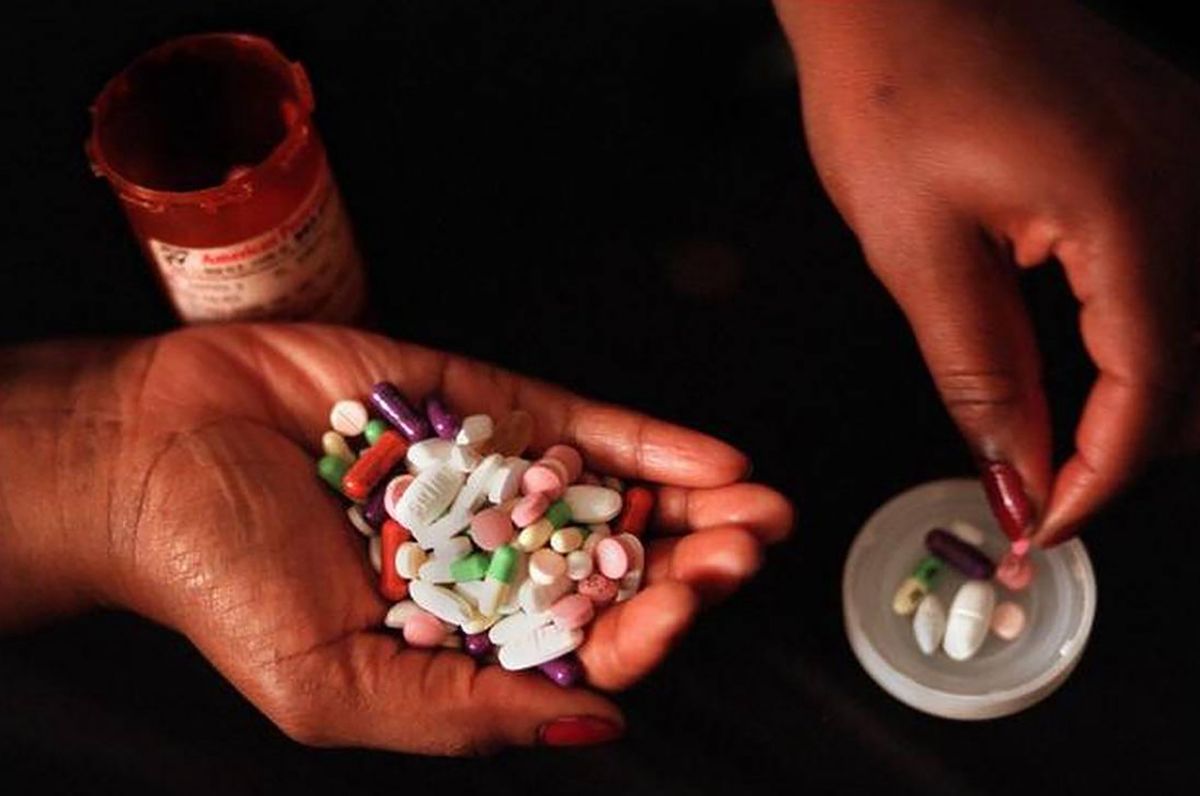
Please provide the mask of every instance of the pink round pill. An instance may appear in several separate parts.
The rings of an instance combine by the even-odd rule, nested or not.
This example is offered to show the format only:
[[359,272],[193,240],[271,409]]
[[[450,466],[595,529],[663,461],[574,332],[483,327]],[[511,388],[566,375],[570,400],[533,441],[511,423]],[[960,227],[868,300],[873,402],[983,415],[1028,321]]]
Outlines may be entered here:
[[1030,538],[1024,537],[1013,542],[1011,548],[1012,553],[1018,556],[1025,556],[1028,552],[1031,546]]
[[533,492],[523,497],[514,507],[512,511],[512,521],[517,527],[524,528],[534,523],[544,515],[550,503],[549,497],[544,492]]
[[402,497],[408,488],[415,479],[412,475],[405,474],[394,478],[386,485],[384,493],[384,508],[388,516],[395,518],[396,507]]
[[1035,569],[1030,557],[1010,552],[1004,555],[996,569],[994,576],[997,581],[1010,590],[1015,591],[1020,591],[1028,587],[1034,576]]
[[1021,606],[1013,602],[1002,602],[994,607],[991,619],[991,629],[994,634],[1005,641],[1011,641],[1021,634],[1026,623],[1025,613]]
[[572,630],[584,627],[592,620],[595,614],[595,606],[591,599],[584,595],[576,593],[564,597],[554,603],[550,609],[555,625],[564,630]]
[[522,478],[522,492],[527,495],[539,493],[544,493],[550,498],[557,498],[566,487],[558,472],[550,467],[539,462],[527,469]]
[[490,508],[482,511],[472,517],[470,524],[470,537],[479,548],[487,551],[491,551],[511,541],[515,533],[512,520],[508,514],[497,508]]
[[624,576],[628,570],[630,565],[629,554],[622,542],[612,536],[599,541],[594,551],[599,571],[605,576],[613,580],[617,580]]
[[571,446],[563,444],[557,444],[550,447],[545,453],[543,458],[557,460],[567,469],[567,483],[573,483],[579,479],[583,470],[583,459],[579,452]]
[[613,602],[617,596],[618,586],[616,582],[605,577],[601,574],[596,573],[588,576],[578,583],[578,594],[586,597],[597,607],[603,607]]
[[403,628],[404,639],[410,645],[416,647],[434,647],[442,644],[446,636],[446,629],[442,622],[431,614],[422,610],[415,612],[406,619]]

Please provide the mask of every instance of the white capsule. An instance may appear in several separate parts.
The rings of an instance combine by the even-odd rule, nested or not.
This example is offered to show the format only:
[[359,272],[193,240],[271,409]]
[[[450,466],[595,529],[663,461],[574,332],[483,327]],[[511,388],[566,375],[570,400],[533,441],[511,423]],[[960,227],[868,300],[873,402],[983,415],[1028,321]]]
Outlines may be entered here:
[[394,629],[402,629],[408,618],[422,609],[416,603],[411,600],[404,600],[393,605],[386,615],[384,621],[385,626]]
[[368,541],[368,551],[370,563],[376,573],[380,573],[382,566],[382,556],[381,537],[377,536],[371,536]]
[[476,446],[490,438],[494,431],[494,425],[491,417],[485,414],[470,415],[463,419],[459,432],[455,441],[458,445]]
[[542,548],[533,553],[530,558],[529,571],[529,578],[538,585],[546,586],[566,577],[566,562],[563,556],[547,548]]
[[508,594],[509,586],[501,581],[486,578],[479,582],[482,586],[482,591],[477,604],[478,611],[481,615],[490,617],[499,615],[501,604]]
[[346,512],[348,518],[352,525],[364,536],[369,537],[376,535],[376,531],[367,522],[363,514],[362,507],[356,504],[350,506]]
[[583,535],[579,528],[572,526],[557,529],[552,535],[550,539],[550,546],[552,550],[561,554],[566,554],[579,549],[583,543]]
[[500,614],[505,616],[516,613],[521,610],[519,599],[519,590],[528,580],[528,564],[529,556],[523,553],[519,553],[514,569],[512,581],[504,591],[498,610]]
[[511,641],[501,647],[498,657],[501,665],[506,669],[512,671],[527,669],[560,657],[578,648],[583,640],[584,634],[581,629],[563,630],[551,623],[538,628],[527,635]]
[[463,485],[463,475],[445,465],[439,465],[423,472],[413,480],[395,506],[394,519],[406,528],[413,529],[427,526],[439,517],[455,500]]
[[459,626],[470,622],[474,617],[474,611],[465,599],[451,590],[422,580],[414,580],[409,585],[409,595],[416,604],[443,621]]
[[531,578],[525,581],[518,589],[518,601],[520,608],[527,613],[534,614],[541,613],[548,610],[557,600],[568,592],[575,584],[571,581],[564,577],[547,585],[540,585],[534,582]]
[[366,407],[360,401],[349,399],[344,399],[335,403],[331,410],[330,417],[330,424],[333,430],[344,436],[351,437],[360,435],[364,430],[369,418]]
[[451,449],[447,462],[453,468],[465,473],[470,473],[480,464],[482,457],[479,452],[470,446],[462,445],[454,445]]
[[622,505],[622,495],[614,490],[599,486],[575,485],[566,488],[562,498],[570,508],[573,521],[582,524],[605,523],[619,515]]
[[592,555],[582,550],[575,550],[566,556],[568,578],[573,581],[580,581],[592,574],[594,567],[594,561]]
[[977,547],[983,545],[985,538],[984,531],[971,523],[961,520],[957,520],[949,523],[948,530],[956,536],[969,544]]
[[409,541],[398,546],[395,556],[394,563],[397,574],[407,580],[412,580],[418,577],[420,569],[427,560],[427,556],[420,546],[414,542]]
[[913,630],[918,646],[925,655],[932,655],[941,644],[946,629],[947,619],[945,608],[935,594],[928,594],[922,600],[915,612],[913,619]]
[[964,661],[974,656],[986,639],[995,603],[995,591],[990,582],[981,580],[969,580],[959,588],[950,606],[942,648],[953,660]]
[[634,596],[640,588],[645,562],[645,554],[644,547],[640,539],[632,534],[625,533],[617,536],[627,552],[629,557],[629,567],[626,573],[618,582],[618,591],[615,602],[622,602]]
[[451,441],[434,437],[411,444],[406,453],[406,460],[410,469],[414,474],[418,474],[426,470],[446,463],[454,446]]
[[325,432],[322,437],[322,450],[327,455],[331,455],[350,463],[354,462],[356,458],[355,454],[348,444],[343,436],[335,431],[331,430]]
[[548,612],[533,614],[519,612],[501,619],[489,630],[489,639],[498,647],[528,635],[538,628],[551,623],[552,615]]

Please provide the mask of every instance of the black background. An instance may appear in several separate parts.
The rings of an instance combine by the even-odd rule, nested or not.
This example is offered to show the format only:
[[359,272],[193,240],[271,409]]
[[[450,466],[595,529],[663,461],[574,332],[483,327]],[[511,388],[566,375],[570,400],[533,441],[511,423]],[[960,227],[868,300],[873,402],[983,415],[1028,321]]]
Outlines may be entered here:
[[[786,492],[798,505],[797,534],[743,593],[709,613],[660,671],[618,698],[630,721],[626,740],[597,750],[513,751],[489,760],[454,761],[350,750],[310,750],[289,742],[226,684],[182,638],[130,616],[90,616],[0,641],[0,790],[222,793],[470,788],[482,793],[677,793],[803,790],[963,792],[1194,789],[1198,779],[1189,740],[1197,693],[1194,660],[1196,461],[1157,466],[1086,533],[1100,585],[1100,607],[1090,647],[1070,681],[1048,701],[1016,717],[975,725],[931,719],[890,699],[860,669],[843,636],[839,595],[841,565],[854,531],[889,496],[927,479],[969,473],[970,459],[936,399],[903,318],[863,265],[856,244],[816,184],[803,144],[786,49],[767,2],[452,2],[422,2],[25,4],[8,13],[0,39],[5,67],[4,259],[0,269],[4,340],[149,333],[173,323],[106,185],[91,176],[83,152],[88,106],[104,81],[140,52],[170,36],[206,29],[264,33],[307,67],[318,99],[317,117],[370,266],[375,304],[391,334],[484,358],[715,433],[750,452],[758,478]],[[1044,348],[1060,454],[1091,374],[1076,333],[1074,305],[1054,268],[1024,277]],[[1107,13],[1193,69],[1192,44],[1164,10],[1108,4]]]

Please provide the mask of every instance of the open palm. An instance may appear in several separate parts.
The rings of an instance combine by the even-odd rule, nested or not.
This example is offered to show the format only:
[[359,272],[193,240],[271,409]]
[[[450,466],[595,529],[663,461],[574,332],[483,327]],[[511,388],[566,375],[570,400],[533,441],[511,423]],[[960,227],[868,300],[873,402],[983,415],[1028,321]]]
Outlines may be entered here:
[[310,744],[367,746],[433,753],[466,753],[537,741],[539,728],[556,719],[588,715],[621,724],[620,712],[605,697],[585,689],[560,689],[540,675],[479,666],[463,653],[409,649],[381,623],[389,605],[378,593],[362,537],[349,529],[340,503],[314,475],[313,465],[330,404],[341,397],[364,395],[375,381],[390,380],[413,400],[437,391],[458,411],[500,416],[517,407],[536,419],[535,451],[562,440],[578,447],[591,470],[659,485],[654,527],[660,536],[648,545],[645,591],[599,615],[579,652],[589,683],[605,691],[627,687],[658,663],[691,621],[701,603],[727,594],[759,567],[762,545],[785,537],[793,517],[787,500],[763,486],[735,483],[748,469],[744,456],[717,440],[469,360],[338,327],[246,325],[189,329],[159,338],[122,380],[127,441],[119,454],[126,492],[116,495],[111,549],[122,568],[122,598],[129,606],[185,633],[231,682],[290,736]]

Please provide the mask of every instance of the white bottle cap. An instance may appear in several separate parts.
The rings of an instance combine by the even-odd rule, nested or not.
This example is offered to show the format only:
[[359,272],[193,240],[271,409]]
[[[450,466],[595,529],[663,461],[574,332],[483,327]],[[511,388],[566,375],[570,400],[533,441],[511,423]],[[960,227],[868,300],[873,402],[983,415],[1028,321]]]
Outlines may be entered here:
[[[1037,571],[1031,586],[1016,594],[997,585],[998,599],[1015,601],[1025,609],[1028,624],[1022,635],[1009,643],[990,635],[974,658],[964,662],[953,661],[939,650],[929,657],[921,653],[913,634],[911,616],[897,616],[892,609],[893,594],[927,552],[923,538],[932,527],[947,527],[955,520],[965,520],[987,532],[982,548],[997,563],[1009,544],[993,519],[980,484],[976,480],[952,479],[923,484],[893,498],[871,516],[853,541],[843,573],[843,605],[846,630],[854,652],[870,676],[895,698],[925,713],[956,719],[984,719],[1009,715],[1037,703],[1063,683],[1079,660],[1091,630],[1096,608],[1096,581],[1084,544],[1075,539],[1047,551],[1035,549],[1030,554]],[[933,591],[947,606],[964,577],[947,565],[935,579]]]

